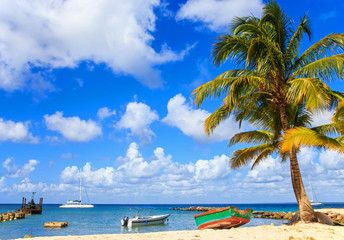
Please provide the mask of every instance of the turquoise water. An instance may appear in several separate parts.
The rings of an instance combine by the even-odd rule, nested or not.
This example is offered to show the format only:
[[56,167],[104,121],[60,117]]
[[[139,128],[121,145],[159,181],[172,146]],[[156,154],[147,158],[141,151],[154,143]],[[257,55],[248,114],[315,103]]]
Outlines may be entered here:
[[[68,235],[112,234],[117,233],[135,233],[165,231],[188,230],[195,230],[196,227],[193,216],[198,212],[180,211],[170,210],[170,208],[177,207],[204,206],[217,206],[221,207],[230,206],[236,206],[240,209],[250,208],[256,211],[282,211],[286,212],[293,211],[297,211],[297,204],[225,204],[221,205],[217,204],[206,205],[202,204],[182,205],[97,205],[92,209],[60,209],[58,204],[44,204],[42,215],[31,215],[23,219],[6,222],[0,222],[0,239],[4,240],[7,239],[21,238],[30,233],[32,228],[33,237],[43,236]],[[156,215],[169,213],[171,215],[167,224],[161,225],[140,227],[129,229],[121,226],[120,220],[126,215],[130,217],[134,216],[137,211],[134,207],[142,207],[147,206],[154,207],[154,214]],[[279,220],[252,218],[250,222],[244,226],[255,226],[269,224],[281,225],[283,221]],[[68,227],[60,229],[43,229],[44,223],[49,221],[68,222]],[[14,210],[19,209],[21,205],[9,204],[0,204],[0,212],[3,213]],[[327,203],[322,207],[339,207],[344,208],[344,204],[331,203]]]

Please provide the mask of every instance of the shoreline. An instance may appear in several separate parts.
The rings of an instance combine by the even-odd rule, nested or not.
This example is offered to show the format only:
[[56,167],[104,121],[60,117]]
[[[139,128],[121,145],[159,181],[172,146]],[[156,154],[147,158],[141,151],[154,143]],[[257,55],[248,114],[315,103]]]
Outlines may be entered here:
[[32,239],[39,240],[93,240],[97,239],[108,240],[189,240],[213,240],[219,239],[242,240],[242,239],[249,240],[253,239],[274,240],[278,239],[281,240],[300,239],[315,240],[344,239],[344,227],[336,226],[332,226],[316,223],[303,223],[301,222],[291,226],[283,225],[281,226],[265,225],[253,227],[245,227],[223,230],[212,230],[170,231],[162,232],[117,234],[86,235],[72,236],[33,237]]
[[[153,232],[147,233],[132,233],[110,234],[66,236],[35,237],[34,235],[32,239],[39,240],[156,240],[215,240],[219,239],[242,240],[242,239],[249,240],[257,239],[268,240],[290,240],[294,239],[313,240],[344,239],[344,227],[340,226],[333,226],[317,223],[309,223],[299,222],[293,225],[288,225],[274,226],[273,224],[269,225],[264,225],[252,227],[243,227],[221,230],[196,230],[174,231]],[[333,212],[339,214],[344,214],[344,209],[332,208],[325,208],[323,209],[316,209],[316,211],[323,212]]]

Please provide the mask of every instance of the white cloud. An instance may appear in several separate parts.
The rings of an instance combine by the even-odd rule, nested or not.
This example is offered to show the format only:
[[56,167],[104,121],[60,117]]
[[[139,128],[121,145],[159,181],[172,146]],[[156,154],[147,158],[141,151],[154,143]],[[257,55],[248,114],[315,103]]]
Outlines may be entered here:
[[177,20],[187,19],[196,22],[202,22],[210,29],[214,31],[218,31],[226,29],[229,25],[230,21],[235,17],[239,17],[251,15],[259,16],[261,12],[263,5],[262,0],[240,0],[242,1],[234,0],[188,0],[180,9],[177,15]]
[[100,108],[97,113],[97,117],[101,120],[102,120],[111,116],[112,116],[116,115],[116,111],[114,110],[110,110],[109,108],[105,107],[101,108]]
[[[163,44],[158,52],[151,45],[154,38],[153,34],[156,30],[154,8],[159,6],[159,0],[128,0],[124,2],[120,0],[57,0],[53,1],[39,0],[2,0],[0,4],[0,47],[1,51],[0,62],[0,88],[11,91],[23,88],[32,77],[31,68],[36,67],[43,69],[62,68],[76,68],[81,61],[86,61],[97,64],[104,63],[115,73],[128,74],[133,76],[146,86],[153,87],[158,87],[162,85],[160,72],[153,67],[170,61],[182,60],[188,49],[176,53]],[[40,73],[40,77],[36,83],[44,82],[45,88],[52,89]]]
[[29,163],[25,163],[22,168],[20,168],[14,163],[13,158],[8,158],[3,162],[2,166],[5,168],[6,172],[5,174],[7,177],[14,178],[23,178],[29,176],[29,174],[35,170],[35,166],[38,165],[39,161],[32,159],[27,162]]
[[28,178],[26,178],[22,180],[20,184],[13,184],[12,191],[17,192],[25,192],[23,193],[32,192],[43,192],[49,189],[46,188],[48,187],[46,183],[41,182],[37,183],[32,183],[30,179]]
[[198,179],[203,180],[207,180],[222,179],[229,176],[230,172],[229,161],[229,157],[223,155],[221,156],[215,156],[214,159],[208,160],[198,160],[195,165],[195,171],[196,169],[195,178]]
[[319,159],[321,163],[326,169],[333,170],[342,170],[344,167],[344,155],[332,150],[326,150],[321,152],[319,156]]
[[335,110],[330,110],[332,111],[326,111],[315,113],[313,113],[312,126],[313,127],[319,126],[321,125],[330,124],[332,122],[331,119],[333,117]]
[[[82,176],[83,185],[89,187],[97,187],[99,186],[104,187],[113,186],[118,182],[114,181],[118,179],[115,178],[114,170],[115,171],[112,167],[101,168],[97,170],[96,169],[92,169],[91,164],[87,162],[83,168],[81,172]],[[79,169],[75,166],[71,166],[73,167],[67,167],[61,172],[60,177],[61,181],[64,183],[75,184],[73,185],[78,186],[80,175]]]
[[74,116],[75,117],[63,117],[63,112],[57,111],[55,114],[49,115],[48,114],[44,115],[45,123],[48,129],[51,130],[60,132],[64,137],[70,141],[79,142],[87,142],[97,137],[98,136],[102,135],[102,130],[100,126],[95,122],[89,119],[88,121],[82,120],[78,117]]
[[59,156],[59,158],[71,159],[79,157],[78,156],[78,155],[70,153],[69,151],[68,153],[64,153]]
[[146,144],[151,142],[153,136],[155,136],[154,132],[150,128],[150,124],[155,121],[160,120],[158,114],[147,105],[143,103],[131,102],[126,106],[126,111],[120,120],[116,125],[119,129],[129,129],[132,135],[137,135],[140,139],[141,143]]
[[24,142],[35,143],[39,142],[37,137],[33,137],[31,132],[30,134],[29,130],[30,123],[29,121],[25,122],[15,122],[10,120],[6,121],[4,119],[0,118],[0,141]]
[[1,188],[0,193],[1,191],[1,190],[5,188],[6,184],[5,181],[6,179],[3,175],[0,179],[0,190]]
[[[82,170],[83,182],[88,189],[103,189],[103,191],[118,191],[118,194],[131,196],[135,195],[140,196],[151,195],[168,196],[183,195],[192,192],[202,195],[212,188],[212,190],[223,187],[221,182],[230,174],[228,163],[228,159],[225,155],[217,156],[210,160],[199,160],[194,163],[181,164],[172,160],[172,156],[165,154],[164,148],[158,147],[154,150],[153,155],[146,160],[142,155],[136,142],[133,142],[129,146],[125,157],[121,157],[120,165],[116,168],[112,167],[101,168],[97,169],[92,167],[90,163],[86,163]],[[79,176],[78,168],[74,165],[66,168],[60,173],[61,185],[54,185],[54,189],[58,191],[69,191],[68,185],[78,186]]]
[[145,161],[140,152],[137,144],[134,142],[129,145],[124,163],[117,169],[125,176],[131,176],[128,178],[134,178],[131,180],[135,181],[139,178],[150,178],[159,175],[161,169],[167,165],[170,161],[172,157],[166,157],[162,148],[157,148],[154,153],[156,159],[149,162]]
[[228,140],[235,134],[239,132],[239,128],[238,124],[230,118],[222,122],[209,137],[206,135],[204,129],[204,121],[210,114],[208,111],[200,109],[195,109],[186,103],[185,104],[186,98],[179,94],[169,100],[167,108],[168,110],[168,114],[162,121],[167,124],[179,128],[185,135],[189,136],[198,141],[205,142],[212,142],[219,141]]
[[247,180],[251,182],[269,183],[272,182],[280,182],[284,180],[285,178],[289,176],[288,174],[288,170],[287,165],[281,163],[278,159],[275,159],[271,156],[264,160],[252,170],[251,169],[247,175],[248,179]]

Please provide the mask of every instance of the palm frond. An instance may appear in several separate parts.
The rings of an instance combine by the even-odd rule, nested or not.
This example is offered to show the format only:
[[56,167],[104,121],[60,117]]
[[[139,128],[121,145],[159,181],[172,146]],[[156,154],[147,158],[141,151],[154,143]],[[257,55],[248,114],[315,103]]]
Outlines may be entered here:
[[247,49],[249,48],[250,44],[250,40],[244,37],[240,36],[234,36],[234,37],[228,34],[225,34],[217,38],[217,42],[213,44],[213,49],[212,53],[213,63],[215,66],[221,64],[225,62],[229,59],[233,60],[236,64],[240,64],[240,63],[244,62],[247,57]]
[[252,164],[251,169],[253,169],[274,152],[276,151],[276,147],[272,145],[273,146],[267,147],[257,156],[257,157],[254,161],[253,166]]
[[[230,70],[220,75],[213,80],[203,84],[192,92],[192,96],[197,107],[201,105],[205,99],[213,97],[218,98],[223,94],[228,92],[233,84],[238,86],[238,82],[246,81],[246,83],[250,85],[247,86],[255,86],[253,85],[259,86],[265,82],[265,79],[258,76],[258,74],[248,70],[238,69],[234,70]],[[245,82],[241,84],[242,86]]]
[[316,78],[297,78],[289,81],[289,86],[287,96],[288,99],[291,103],[292,101],[296,104],[304,103],[306,108],[309,110],[320,109],[328,108],[331,98],[329,94],[330,90],[329,86],[324,83]]
[[298,149],[302,146],[311,147],[323,148],[343,151],[343,145],[335,139],[328,137],[310,129],[301,127],[297,127],[289,130],[286,132],[284,137],[280,144],[280,152],[286,152],[290,151],[294,149]]
[[283,10],[278,4],[276,1],[268,1],[263,8],[263,15],[261,19],[262,24],[263,23],[270,23],[269,29],[270,28],[272,28],[274,35],[274,36],[273,40],[278,44],[280,48],[282,53],[285,53],[287,47],[286,44],[287,40],[290,38],[291,26],[291,22],[292,22],[290,18]]
[[264,150],[268,147],[270,146],[269,142],[268,144],[264,144],[252,147],[246,148],[234,151],[230,159],[230,163],[231,169],[236,169],[240,168],[240,167],[248,164],[250,160],[251,160],[256,157]]
[[301,20],[288,45],[285,55],[285,62],[289,65],[291,65],[297,57],[298,55],[298,50],[300,46],[301,41],[304,35],[307,34],[310,40],[311,38],[310,21],[306,14]]
[[344,100],[343,100],[339,102],[333,117],[332,116],[332,121],[335,122],[344,122]]
[[206,119],[204,123],[204,127],[205,133],[209,136],[221,122],[228,118],[231,112],[231,107],[228,105],[223,105],[220,107],[215,111]]
[[311,128],[311,130],[312,130],[320,134],[325,135],[336,135],[341,133],[340,129],[337,124],[331,123],[333,124],[327,124]]
[[264,143],[271,142],[274,140],[274,135],[272,132],[261,130],[255,130],[257,131],[242,132],[234,135],[230,140],[227,146],[228,147],[232,146],[238,143],[243,143],[243,142],[256,144],[260,144]]
[[330,34],[325,37],[312,45],[302,54],[295,61],[292,67],[291,66],[291,70],[296,70],[313,62],[319,59],[329,56],[338,54],[342,52],[343,52],[344,46],[344,34],[337,33],[335,34]]
[[344,53],[340,54],[339,54],[328,57],[325,57],[315,61],[311,62],[295,71],[292,75],[291,79],[299,77],[318,78],[319,78],[324,81],[329,82],[333,79],[339,78],[343,79],[343,78]]

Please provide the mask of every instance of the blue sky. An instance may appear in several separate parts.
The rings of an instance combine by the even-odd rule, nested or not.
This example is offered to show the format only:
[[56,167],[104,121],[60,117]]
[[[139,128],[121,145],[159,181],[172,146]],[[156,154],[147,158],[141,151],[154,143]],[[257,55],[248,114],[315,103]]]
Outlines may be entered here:
[[[295,202],[291,184],[288,164],[281,164],[276,157],[271,157],[252,171],[249,166],[234,171],[229,169],[228,160],[233,151],[244,146],[226,147],[229,138],[239,131],[237,124],[228,118],[210,138],[204,134],[202,126],[204,119],[219,106],[219,100],[206,101],[199,110],[192,104],[191,93],[193,89],[235,66],[229,62],[219,67],[213,67],[211,60],[211,50],[217,36],[226,33],[228,24],[233,17],[252,14],[261,16],[262,0],[228,1],[208,0],[164,1],[154,0],[86,0],[24,0],[5,0],[0,2],[0,138],[0,203],[19,203],[22,196],[28,197],[33,190],[48,203],[59,203],[78,197],[78,169],[82,169],[84,181],[92,203],[233,203],[266,202]],[[334,152],[303,149],[298,156],[307,188],[309,175],[319,201],[342,201],[344,177],[344,157]],[[344,32],[343,17],[344,3],[340,1],[301,0],[296,3],[285,0],[278,2],[296,22],[307,12],[312,21],[313,42],[333,32]],[[327,112],[320,116],[314,116],[314,125],[329,121],[332,112]],[[338,81],[330,85],[336,90],[343,91],[343,83]],[[241,130],[247,130],[251,127],[244,124]],[[306,40],[303,49],[312,44]]]

